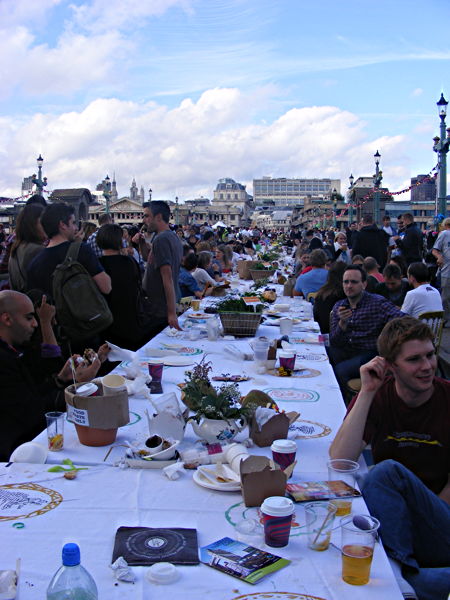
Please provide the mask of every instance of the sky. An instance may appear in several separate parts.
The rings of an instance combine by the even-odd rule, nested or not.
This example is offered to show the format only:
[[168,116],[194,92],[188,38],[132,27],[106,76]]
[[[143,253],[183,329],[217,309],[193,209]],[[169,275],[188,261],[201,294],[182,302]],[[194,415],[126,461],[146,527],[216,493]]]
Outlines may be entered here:
[[442,93],[450,101],[450,2],[446,0],[320,0],[89,0],[0,0],[0,72],[3,85],[0,101],[0,196],[19,197],[22,178],[36,172],[36,158],[41,152],[49,190],[65,187],[87,187],[91,189],[107,175],[116,177],[119,196],[128,195],[133,176],[146,191],[152,187],[154,199],[211,197],[219,178],[230,177],[252,189],[252,179],[266,176],[342,179],[341,192],[348,188],[348,177],[371,176],[374,172],[374,153],[380,151],[383,182],[392,192],[403,190],[418,173],[428,174],[438,162],[431,139],[440,132],[436,103]]

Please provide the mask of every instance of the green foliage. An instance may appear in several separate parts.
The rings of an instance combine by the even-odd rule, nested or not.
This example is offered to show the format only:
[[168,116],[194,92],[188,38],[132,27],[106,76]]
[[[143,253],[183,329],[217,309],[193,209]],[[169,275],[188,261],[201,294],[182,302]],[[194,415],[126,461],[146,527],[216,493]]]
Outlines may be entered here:
[[257,304],[255,310],[253,305],[247,305],[241,297],[236,297],[228,296],[216,304],[215,307],[218,313],[231,312],[244,312],[249,313],[258,312],[262,312],[263,308],[263,304]]
[[183,389],[186,404],[196,413],[193,418],[198,422],[204,417],[211,419],[237,419],[243,416],[248,411],[240,405],[240,392],[237,383],[228,383],[216,388],[212,385],[209,377],[212,367],[211,362],[206,362],[204,357],[201,362],[195,366],[191,372],[188,372]]

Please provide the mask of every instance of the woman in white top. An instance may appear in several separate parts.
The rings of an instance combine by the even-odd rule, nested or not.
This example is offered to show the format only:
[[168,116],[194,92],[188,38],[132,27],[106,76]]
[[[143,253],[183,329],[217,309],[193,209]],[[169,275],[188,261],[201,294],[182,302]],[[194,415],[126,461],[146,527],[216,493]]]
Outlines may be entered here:
[[207,268],[211,266],[212,258],[212,253],[207,251],[201,251],[198,255],[198,265],[196,269],[192,272],[192,275],[197,282],[200,287],[204,288],[206,284],[210,284],[212,286],[220,285],[221,282],[217,281],[210,276],[206,270]]

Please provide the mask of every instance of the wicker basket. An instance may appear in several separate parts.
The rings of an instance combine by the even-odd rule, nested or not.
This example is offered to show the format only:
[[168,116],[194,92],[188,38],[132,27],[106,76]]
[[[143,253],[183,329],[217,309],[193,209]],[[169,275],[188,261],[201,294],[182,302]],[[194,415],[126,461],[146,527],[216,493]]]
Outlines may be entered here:
[[221,312],[219,315],[224,331],[224,335],[232,335],[238,337],[254,337],[261,321],[262,316],[261,313],[239,312]]
[[256,270],[250,269],[250,274],[254,282],[255,281],[259,281],[259,280],[271,277],[275,273],[275,269],[267,270],[269,269],[263,270]]

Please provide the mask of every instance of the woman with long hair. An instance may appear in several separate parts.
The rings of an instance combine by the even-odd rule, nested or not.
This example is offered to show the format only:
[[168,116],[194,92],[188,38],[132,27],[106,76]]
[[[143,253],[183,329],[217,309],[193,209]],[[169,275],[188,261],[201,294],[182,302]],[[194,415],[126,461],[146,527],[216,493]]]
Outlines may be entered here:
[[347,265],[341,261],[337,261],[329,268],[327,282],[319,289],[315,298],[313,310],[314,318],[318,323],[323,334],[330,332],[330,313],[335,303],[345,297],[342,284],[343,274]]
[[222,244],[217,247],[215,261],[220,267],[221,273],[228,273],[232,272],[233,264],[233,253],[231,247],[224,244]]
[[28,288],[26,278],[27,269],[32,260],[45,248],[44,243],[47,238],[40,221],[40,218],[44,208],[41,204],[30,204],[25,206],[19,214],[17,220],[15,241],[12,247],[8,267],[10,286],[14,291],[26,292]]

